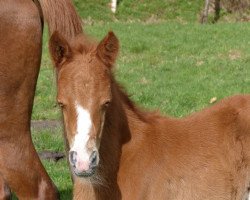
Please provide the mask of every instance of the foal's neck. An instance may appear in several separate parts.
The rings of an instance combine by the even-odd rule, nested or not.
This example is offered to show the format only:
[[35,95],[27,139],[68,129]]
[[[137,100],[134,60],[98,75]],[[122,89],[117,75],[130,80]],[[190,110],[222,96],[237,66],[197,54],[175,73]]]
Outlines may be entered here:
[[83,182],[80,180],[76,180],[77,184],[75,183],[74,196],[84,197],[87,199],[117,200],[121,199],[121,195],[117,181],[118,181],[118,172],[121,160],[121,156],[123,152],[123,148],[126,144],[130,142],[135,124],[140,126],[144,123],[144,119],[142,115],[139,110],[135,107],[133,103],[122,89],[116,84],[113,93],[113,99],[111,104],[106,113],[105,121],[103,129],[102,137],[99,151],[100,157],[100,162],[95,177],[91,178],[89,182]]
[[[117,84],[116,83],[116,88],[114,93],[113,91],[114,101],[113,105],[112,112],[108,114],[107,118],[109,126],[113,128],[111,129],[116,131],[116,140],[118,140],[120,145],[120,149],[124,144],[128,143],[131,139],[138,131],[135,130],[139,127],[144,127],[148,125],[148,117],[151,113],[144,112],[139,109],[133,102],[122,88]],[[111,119],[108,117],[110,115]]]

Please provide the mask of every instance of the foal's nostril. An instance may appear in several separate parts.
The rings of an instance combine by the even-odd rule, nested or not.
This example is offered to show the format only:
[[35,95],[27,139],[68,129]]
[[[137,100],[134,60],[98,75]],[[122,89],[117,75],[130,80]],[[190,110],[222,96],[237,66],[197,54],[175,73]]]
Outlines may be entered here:
[[75,151],[70,151],[69,154],[69,160],[71,164],[71,165],[75,166],[77,159],[77,152]]
[[97,151],[93,151],[90,157],[90,163],[91,167],[96,167],[97,165]]

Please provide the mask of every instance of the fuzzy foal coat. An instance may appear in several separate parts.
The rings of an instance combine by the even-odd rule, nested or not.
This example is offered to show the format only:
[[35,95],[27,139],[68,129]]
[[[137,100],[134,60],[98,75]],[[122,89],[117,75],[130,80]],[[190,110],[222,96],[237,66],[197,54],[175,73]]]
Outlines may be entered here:
[[120,89],[116,88],[114,103],[110,107],[106,114],[106,119],[100,152],[101,160],[101,166],[97,174],[98,178],[87,181],[76,178],[75,182],[74,199],[118,199],[129,200],[134,199],[153,200],[157,199],[180,200],[198,200],[202,199],[221,200],[230,200],[234,199],[241,200],[245,198],[247,194],[249,185],[249,178],[250,152],[249,148],[250,140],[250,96],[237,96],[224,100],[213,106],[183,119],[176,119],[163,117],[153,113],[144,113],[138,110]]

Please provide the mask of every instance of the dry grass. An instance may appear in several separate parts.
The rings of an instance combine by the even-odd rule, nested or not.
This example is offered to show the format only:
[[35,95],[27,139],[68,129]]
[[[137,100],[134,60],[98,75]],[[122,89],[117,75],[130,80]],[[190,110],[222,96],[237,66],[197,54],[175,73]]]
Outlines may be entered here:
[[244,12],[248,10],[249,10],[250,6],[250,0],[222,0],[221,2],[223,7],[229,12]]

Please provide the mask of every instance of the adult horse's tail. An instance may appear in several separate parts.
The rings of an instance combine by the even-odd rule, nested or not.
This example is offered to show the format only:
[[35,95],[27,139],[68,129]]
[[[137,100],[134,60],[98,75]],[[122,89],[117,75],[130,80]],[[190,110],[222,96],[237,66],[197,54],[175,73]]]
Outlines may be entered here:
[[42,10],[43,16],[48,24],[50,34],[51,34],[55,31],[56,31],[60,32],[63,36],[69,39],[83,32],[82,29],[82,24],[81,20],[76,11],[72,2],[72,0],[39,0]]
[[[54,33],[52,32],[58,31],[63,37],[69,41],[73,38],[79,34],[83,34],[82,23],[82,22],[74,7],[72,0],[37,0],[39,1],[42,12],[41,13],[43,19],[47,22],[49,30],[50,35]],[[66,148],[68,151],[68,145],[66,142]]]

